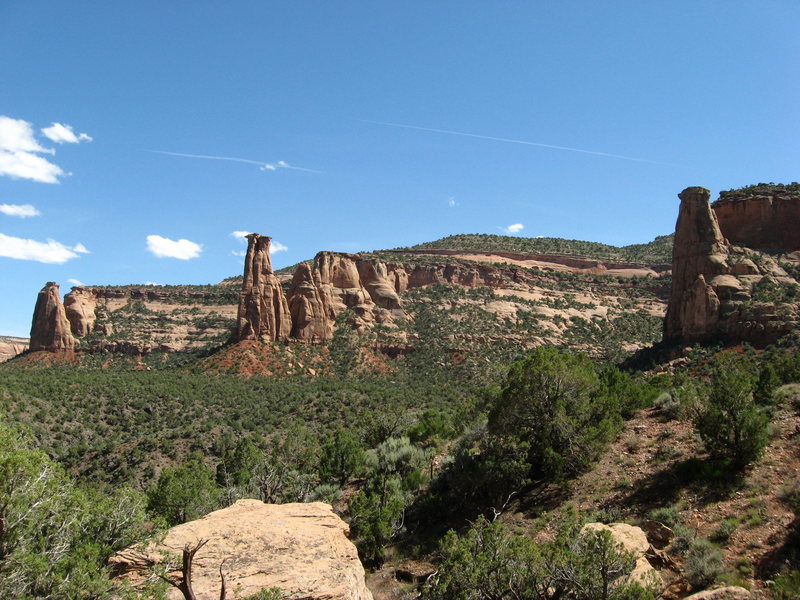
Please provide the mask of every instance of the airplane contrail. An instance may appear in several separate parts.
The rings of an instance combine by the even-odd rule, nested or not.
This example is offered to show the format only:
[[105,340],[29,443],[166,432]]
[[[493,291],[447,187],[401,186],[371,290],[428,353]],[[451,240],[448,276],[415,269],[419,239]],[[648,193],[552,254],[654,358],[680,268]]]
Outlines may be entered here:
[[146,150],[149,152],[172,156],[202,159],[219,160],[236,162],[259,165],[262,170],[274,171],[280,168],[307,172],[321,174],[321,171],[304,168],[291,165],[282,160],[275,163],[271,163],[249,159],[234,157],[181,153],[157,150]]
[[361,120],[364,122],[381,125],[402,128],[446,134],[467,137],[524,145],[553,149],[594,155],[646,163],[675,166],[679,166],[672,163],[651,160],[609,153],[576,148],[515,139],[483,135],[457,131],[432,128],[403,124],[368,120]]

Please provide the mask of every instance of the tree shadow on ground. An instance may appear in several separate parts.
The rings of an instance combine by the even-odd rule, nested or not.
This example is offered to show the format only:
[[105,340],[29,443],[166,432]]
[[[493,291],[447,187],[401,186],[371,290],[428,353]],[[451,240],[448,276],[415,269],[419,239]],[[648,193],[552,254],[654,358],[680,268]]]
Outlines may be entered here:
[[684,489],[691,489],[696,495],[702,505],[718,502],[728,498],[731,494],[744,486],[744,472],[735,471],[726,463],[697,458],[689,458],[669,465],[633,483],[631,492],[623,497],[620,504],[627,506],[639,506],[645,513],[650,509],[676,503]]

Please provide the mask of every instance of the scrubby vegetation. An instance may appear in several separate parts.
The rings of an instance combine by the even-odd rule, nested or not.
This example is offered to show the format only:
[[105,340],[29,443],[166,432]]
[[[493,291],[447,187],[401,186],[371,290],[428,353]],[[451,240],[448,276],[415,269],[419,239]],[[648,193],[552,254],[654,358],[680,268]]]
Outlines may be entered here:
[[634,262],[646,264],[667,264],[671,262],[672,243],[673,235],[660,236],[651,242],[619,247],[593,242],[544,237],[531,238],[485,234],[461,234],[446,237],[432,242],[428,242],[400,250],[426,250],[437,249],[475,251],[485,252],[490,251],[520,254],[576,256],[625,262]]

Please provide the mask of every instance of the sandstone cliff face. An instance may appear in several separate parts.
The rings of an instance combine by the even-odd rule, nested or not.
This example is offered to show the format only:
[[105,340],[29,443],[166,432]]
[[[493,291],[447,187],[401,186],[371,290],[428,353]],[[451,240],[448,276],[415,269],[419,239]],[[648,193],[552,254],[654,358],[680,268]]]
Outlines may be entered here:
[[714,202],[712,206],[718,220],[721,232],[730,243],[755,249],[769,249],[789,252],[800,250],[800,194],[795,192],[755,193],[750,194],[746,193],[729,193]]
[[769,343],[798,326],[799,317],[797,304],[779,299],[775,301],[762,301],[758,292],[766,286],[793,286],[798,285],[772,258],[764,254],[729,244],[723,236],[715,214],[709,204],[710,192],[705,188],[691,187],[678,194],[681,201],[674,242],[672,287],[664,327],[664,339],[691,343],[721,337],[733,341],[744,341],[760,344]]
[[[129,549],[111,558],[109,562],[115,572],[135,583],[142,580],[148,561],[161,561],[160,551],[166,551],[179,556],[185,544],[195,545],[200,538],[210,540],[195,556],[193,572],[193,588],[199,598],[219,598],[219,565],[227,576],[228,597],[236,599],[252,595],[265,588],[278,587],[283,598],[294,600],[372,600],[372,596],[365,583],[365,575],[354,545],[347,539],[348,527],[332,510],[329,504],[318,503],[271,505],[255,500],[240,500],[230,507],[213,512],[200,519],[172,527],[161,543],[145,550]],[[182,594],[173,588],[167,595],[172,599],[179,600]]]
[[270,254],[271,237],[254,234],[248,234],[248,247],[245,261],[243,282],[239,300],[236,339],[241,340],[258,340],[265,341],[286,340],[291,333],[292,325],[289,307],[280,284],[272,269]]
[[71,291],[64,296],[64,306],[67,318],[70,322],[71,330],[74,336],[80,338],[84,337],[93,331],[96,318],[95,312],[97,305],[97,300],[95,292],[91,288],[81,287],[73,287]]
[[292,324],[291,337],[305,342],[316,343],[331,338],[333,333],[333,325],[336,315],[329,304],[324,303],[320,290],[315,283],[311,267],[308,263],[301,263],[296,270],[289,288],[288,297],[288,304],[291,315]]
[[0,336],[0,362],[4,362],[20,354],[29,348],[29,340],[25,338],[19,338],[7,336]]
[[39,293],[35,307],[33,316],[30,341],[30,350],[35,351],[46,351],[57,352],[72,351],[76,344],[70,330],[70,324],[68,320],[60,297],[58,284],[49,281]]

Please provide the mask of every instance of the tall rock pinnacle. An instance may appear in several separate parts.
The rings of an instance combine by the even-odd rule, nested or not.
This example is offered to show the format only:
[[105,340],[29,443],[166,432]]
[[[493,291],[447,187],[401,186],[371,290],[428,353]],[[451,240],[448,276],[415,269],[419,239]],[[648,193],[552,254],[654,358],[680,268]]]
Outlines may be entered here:
[[674,240],[672,267],[672,288],[664,328],[666,339],[681,339],[685,341],[695,341],[707,336],[713,329],[719,317],[720,300],[711,284],[714,277],[728,272],[728,247],[722,235],[715,215],[709,204],[710,190],[700,187],[688,187],[678,195],[681,201]]
[[237,324],[237,340],[252,340],[270,341],[287,339],[291,333],[292,323],[288,305],[281,286],[272,269],[270,254],[271,237],[252,233],[247,236],[248,246],[245,260],[243,284],[239,297]]
[[46,351],[57,352],[74,350],[75,342],[70,329],[70,323],[66,315],[64,307],[61,301],[58,284],[49,281],[38,294],[33,316],[30,338],[30,351]]

